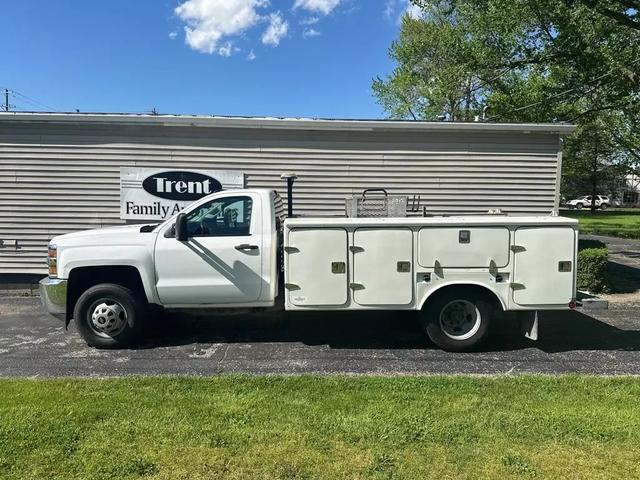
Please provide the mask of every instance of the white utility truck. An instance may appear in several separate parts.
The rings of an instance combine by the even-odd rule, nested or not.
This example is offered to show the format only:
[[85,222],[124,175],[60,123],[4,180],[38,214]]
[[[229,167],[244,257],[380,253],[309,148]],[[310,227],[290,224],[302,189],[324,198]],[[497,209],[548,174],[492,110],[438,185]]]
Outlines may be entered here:
[[577,220],[551,216],[508,216],[500,215],[387,218],[286,218],[280,197],[273,190],[251,189],[213,193],[188,206],[183,212],[159,225],[133,225],[77,232],[52,238],[48,252],[49,277],[41,281],[42,301],[48,311],[68,323],[73,317],[87,344],[97,347],[118,347],[132,344],[153,320],[148,308],[158,306],[168,309],[274,307],[281,296],[286,310],[415,310],[428,337],[441,348],[461,351],[475,347],[486,337],[492,311],[523,311],[527,335],[537,337],[537,311],[574,308],[577,246]]

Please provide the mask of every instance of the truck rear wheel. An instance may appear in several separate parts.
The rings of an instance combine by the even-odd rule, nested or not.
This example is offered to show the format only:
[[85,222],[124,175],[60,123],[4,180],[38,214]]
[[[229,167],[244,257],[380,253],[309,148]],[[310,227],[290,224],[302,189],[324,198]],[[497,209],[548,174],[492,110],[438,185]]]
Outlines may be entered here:
[[146,302],[130,289],[116,284],[105,284],[94,285],[84,292],[77,301],[74,311],[74,316],[78,330],[89,346],[100,348],[123,348],[131,345],[140,337],[146,306]]
[[429,300],[422,315],[422,322],[423,328],[432,342],[441,348],[448,351],[464,351],[474,349],[484,341],[487,335],[492,307],[491,303],[484,296],[472,291],[466,292],[451,291],[439,295],[435,298]]

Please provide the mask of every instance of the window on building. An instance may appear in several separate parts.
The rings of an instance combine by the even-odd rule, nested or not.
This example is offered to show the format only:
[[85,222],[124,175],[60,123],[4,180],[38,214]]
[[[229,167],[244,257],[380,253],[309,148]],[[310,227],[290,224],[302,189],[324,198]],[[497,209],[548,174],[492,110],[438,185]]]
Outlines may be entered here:
[[629,192],[624,192],[623,197],[623,203],[628,204],[635,204],[639,203],[640,195],[640,193],[628,191]]

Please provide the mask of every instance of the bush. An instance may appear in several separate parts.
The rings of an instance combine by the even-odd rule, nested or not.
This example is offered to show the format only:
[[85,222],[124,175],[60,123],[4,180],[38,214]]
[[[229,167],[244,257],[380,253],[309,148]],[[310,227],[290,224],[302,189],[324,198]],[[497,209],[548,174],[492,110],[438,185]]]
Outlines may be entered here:
[[577,278],[577,285],[578,289],[587,291],[591,293],[597,293],[606,292],[608,289],[606,278],[606,274],[608,261],[608,251],[606,247],[596,247],[594,248],[585,248],[579,249],[578,255]]

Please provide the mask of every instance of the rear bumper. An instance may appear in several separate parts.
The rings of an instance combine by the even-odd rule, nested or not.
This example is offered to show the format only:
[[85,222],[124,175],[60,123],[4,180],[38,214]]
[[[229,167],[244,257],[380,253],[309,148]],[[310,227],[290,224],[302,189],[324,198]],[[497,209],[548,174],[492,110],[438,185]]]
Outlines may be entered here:
[[67,281],[65,280],[46,277],[42,279],[39,283],[40,296],[43,307],[50,314],[61,320],[66,321],[67,290]]

